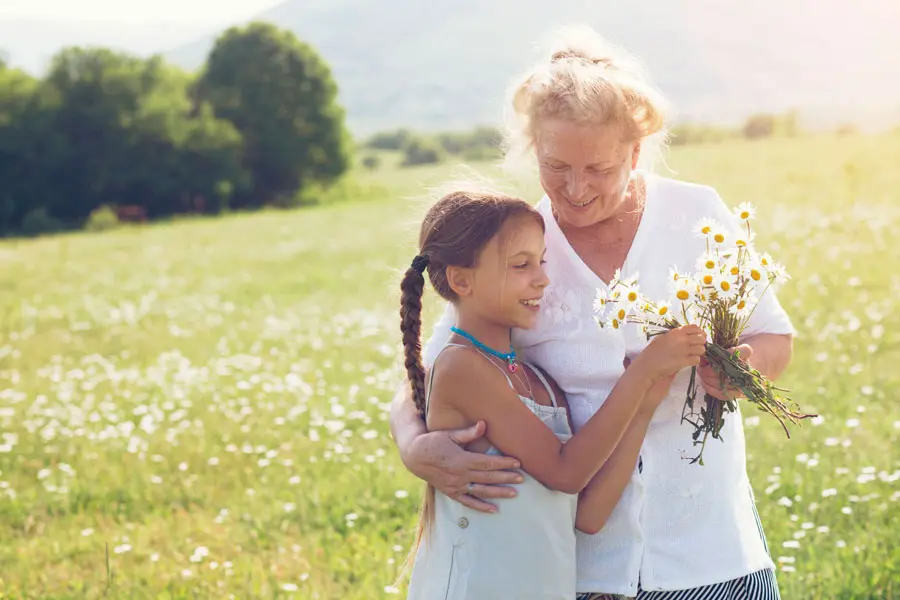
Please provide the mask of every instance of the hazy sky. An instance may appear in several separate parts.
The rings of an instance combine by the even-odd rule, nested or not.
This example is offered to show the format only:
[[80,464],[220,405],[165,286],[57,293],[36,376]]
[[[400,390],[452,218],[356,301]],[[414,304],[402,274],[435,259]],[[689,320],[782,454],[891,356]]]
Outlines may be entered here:
[[0,0],[0,21],[5,17],[19,17],[49,19],[69,19],[111,21],[146,22],[162,20],[188,22],[216,22],[237,20],[247,18],[278,4],[282,0]]

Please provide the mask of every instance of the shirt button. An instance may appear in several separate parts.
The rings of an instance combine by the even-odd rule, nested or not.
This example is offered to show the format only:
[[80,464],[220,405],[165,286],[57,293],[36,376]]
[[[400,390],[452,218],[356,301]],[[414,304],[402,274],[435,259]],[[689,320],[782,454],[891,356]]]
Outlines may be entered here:
[[465,517],[463,517],[458,520],[458,527],[462,529],[464,529],[468,527],[469,523],[468,519]]

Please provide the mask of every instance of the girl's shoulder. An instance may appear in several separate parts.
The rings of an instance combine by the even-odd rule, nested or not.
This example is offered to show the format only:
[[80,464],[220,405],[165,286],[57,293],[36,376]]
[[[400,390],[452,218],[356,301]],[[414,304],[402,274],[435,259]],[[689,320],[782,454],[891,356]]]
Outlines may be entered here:
[[499,367],[491,362],[472,347],[452,344],[442,350],[432,367],[431,392],[444,400],[463,399],[473,396],[473,392],[496,390],[501,387],[511,390],[508,379]]

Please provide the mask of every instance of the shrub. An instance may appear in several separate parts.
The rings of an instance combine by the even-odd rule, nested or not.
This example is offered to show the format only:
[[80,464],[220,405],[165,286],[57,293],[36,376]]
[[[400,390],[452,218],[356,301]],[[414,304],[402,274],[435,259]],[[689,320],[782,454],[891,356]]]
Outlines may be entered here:
[[103,205],[92,211],[85,223],[84,228],[89,231],[103,231],[113,229],[117,227],[121,224],[116,211],[108,205]]

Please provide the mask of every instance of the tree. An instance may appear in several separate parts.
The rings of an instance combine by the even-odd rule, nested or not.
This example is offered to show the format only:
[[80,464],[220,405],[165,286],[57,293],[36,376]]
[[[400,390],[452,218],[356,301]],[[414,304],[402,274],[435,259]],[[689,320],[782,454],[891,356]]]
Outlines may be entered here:
[[29,179],[31,176],[29,159],[34,142],[32,122],[29,117],[33,106],[38,81],[22,71],[0,65],[0,233],[11,230],[19,225],[29,209],[27,204]]
[[242,167],[243,147],[241,136],[229,122],[216,119],[208,104],[195,106],[188,94],[192,81],[188,74],[155,58],[146,60],[104,49],[68,48],[57,54],[45,79],[39,83],[20,73],[0,69],[0,231],[17,230],[27,221],[32,232],[47,223],[77,227],[99,206],[139,205],[150,218],[191,211],[215,212],[227,206],[233,193],[247,187],[248,176]]
[[400,166],[412,166],[426,164],[436,163],[441,161],[443,157],[440,145],[434,140],[423,138],[413,138],[406,146],[404,150],[404,159]]
[[216,116],[232,123],[244,138],[244,164],[252,176],[252,194],[242,195],[235,199],[238,205],[255,206],[272,202],[281,196],[293,196],[305,185],[331,183],[349,168],[349,138],[344,127],[344,110],[336,103],[337,89],[327,65],[310,46],[300,41],[290,32],[265,23],[254,23],[242,28],[230,28],[217,40],[196,88],[196,99],[211,103]]
[[770,114],[757,114],[748,118],[743,127],[743,133],[746,138],[753,139],[768,137],[772,136],[775,130],[776,117]]

